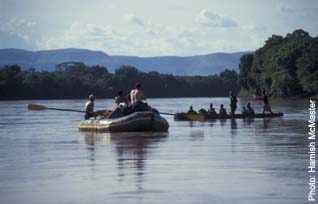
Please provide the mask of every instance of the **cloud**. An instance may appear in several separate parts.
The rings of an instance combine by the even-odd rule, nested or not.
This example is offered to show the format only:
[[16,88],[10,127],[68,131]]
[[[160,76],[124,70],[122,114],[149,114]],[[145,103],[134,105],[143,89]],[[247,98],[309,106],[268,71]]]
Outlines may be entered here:
[[133,25],[142,26],[142,27],[144,26],[144,22],[139,18],[135,15],[133,14],[125,14],[124,17],[125,20],[129,23]]
[[100,50],[104,51],[107,53],[121,55],[139,55],[143,56],[175,54],[175,49],[174,44],[170,43],[175,40],[173,36],[175,36],[175,30],[161,25],[153,24],[149,23],[145,29],[130,29],[123,32],[117,30],[116,32],[111,26],[107,26],[95,24],[86,24],[78,22],[74,22],[69,26],[70,27],[58,36],[54,36],[41,45],[45,49],[53,49],[73,47]]
[[147,56],[170,55],[193,55],[204,54],[214,52],[229,52],[247,50],[252,50],[256,47],[260,47],[264,41],[265,37],[263,37],[266,28],[258,26],[252,26],[228,27],[226,30],[222,29],[210,29],[210,27],[194,25],[190,26],[184,25],[172,26],[157,24],[150,22],[143,25],[143,29],[129,29],[124,31],[116,29],[110,26],[95,24],[88,24],[77,22],[73,22],[64,32],[59,35],[55,36],[45,42],[42,46],[45,49],[70,48],[68,47],[83,48],[97,50],[101,50],[112,55],[128,55]]
[[36,22],[28,19],[14,17],[9,20],[10,21],[1,22],[0,28],[3,30],[10,32],[15,33],[18,35],[24,35],[33,33],[34,31],[35,26],[37,25]]
[[96,24],[87,24],[81,23],[76,21],[71,24],[69,28],[65,33],[65,35],[68,35],[69,37],[73,36],[77,37],[81,37],[88,36],[96,38],[110,36],[113,34],[112,28],[109,26],[104,26]]
[[226,16],[222,16],[211,12],[205,9],[203,9],[198,15],[196,19],[197,22],[201,25],[211,27],[237,27],[238,25],[238,23],[234,20]]
[[[93,5],[87,1],[82,0],[62,1],[63,0],[53,1],[49,4],[43,1],[28,1],[10,0],[5,3],[5,11],[0,17],[0,29],[2,33],[0,37],[0,46],[15,46],[30,49],[30,45],[36,49],[44,49],[73,47],[102,50],[110,54],[147,56],[158,55],[186,55],[243,50],[251,50],[260,47],[267,38],[273,34],[283,35],[298,28],[302,28],[315,35],[318,33],[317,20],[317,0],[293,1],[282,0],[277,2],[273,0],[264,2],[248,1],[235,5],[231,0],[227,0],[220,4],[204,0],[196,1],[195,6],[189,1],[173,1],[166,0],[154,2],[143,1],[138,4],[134,1],[96,0]],[[59,15],[55,15],[53,11],[57,10]],[[76,18],[80,22],[73,22]],[[201,11],[197,8],[206,8]],[[76,11],[70,13],[70,9]]]
[[114,31],[111,26],[107,26],[95,24],[87,24],[79,22],[72,22],[69,28],[60,34],[54,36],[43,42],[41,46],[45,49],[54,49],[74,47],[75,48],[83,48],[97,50],[102,50],[106,52],[111,51],[116,53],[122,43],[123,36],[121,34]]
[[27,36],[24,36],[22,37],[14,33],[0,30],[0,48],[16,48],[32,50],[36,49],[36,47],[33,43],[29,41]]
[[8,21],[0,22],[0,48],[19,48],[28,49],[32,50],[37,48],[36,44],[37,44],[36,40],[34,38],[35,34],[36,36],[35,28],[37,24],[35,22],[28,19],[13,17]]
[[[31,21],[15,19],[7,27],[10,32],[0,35],[0,39],[6,39],[6,43],[0,44],[1,47],[8,47],[11,42],[12,47],[28,49],[48,49],[71,48],[69,47],[97,50],[101,50],[112,55],[128,55],[147,56],[170,55],[194,55],[215,52],[229,52],[245,50],[251,50],[255,47],[259,47],[265,38],[262,37],[265,28],[252,26],[235,26],[229,27],[228,23],[226,29],[209,29],[212,27],[198,25],[196,21],[192,22],[191,26],[185,25],[171,26],[164,24],[153,23],[149,21],[145,24],[136,23],[134,19],[135,15],[128,15],[127,20],[134,26],[143,26],[136,29],[126,29],[127,26],[121,29],[118,27],[116,28],[111,25],[85,23],[76,21],[71,23],[63,32],[53,32],[46,38],[40,38],[34,43],[34,37],[31,35],[37,24]],[[218,27],[221,24],[228,21],[219,21]],[[8,35],[11,31],[12,34]]]

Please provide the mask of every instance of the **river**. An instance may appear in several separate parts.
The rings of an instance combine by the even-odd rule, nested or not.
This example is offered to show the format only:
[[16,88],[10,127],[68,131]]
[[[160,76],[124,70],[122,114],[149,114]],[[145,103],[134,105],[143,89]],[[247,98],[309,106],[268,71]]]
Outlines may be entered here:
[[[203,203],[232,204],[266,204],[270,203],[281,204],[305,203],[307,199],[309,177],[307,171],[308,162],[307,131],[309,100],[272,100],[273,111],[280,111],[285,113],[284,117],[268,119],[212,121],[208,122],[177,122],[170,116],[164,116],[170,123],[169,133],[85,133],[78,131],[77,125],[82,119],[82,113],[54,111],[27,111],[27,104],[32,103],[42,104],[51,107],[78,109],[83,109],[84,100],[27,100],[23,101],[0,101],[0,204],[50,204],[63,203],[67,204],[114,203],[142,203],[153,204],[166,203],[199,204]],[[225,98],[178,98],[174,99],[148,99],[149,103],[160,111],[173,113],[187,110],[191,104],[197,110],[202,107],[207,108],[211,101],[217,108],[222,102],[229,112],[229,100]],[[96,100],[96,109],[103,109],[114,107],[113,100]],[[257,112],[261,111],[262,106],[261,101],[251,101]],[[239,99],[239,107],[247,103],[248,99]]]

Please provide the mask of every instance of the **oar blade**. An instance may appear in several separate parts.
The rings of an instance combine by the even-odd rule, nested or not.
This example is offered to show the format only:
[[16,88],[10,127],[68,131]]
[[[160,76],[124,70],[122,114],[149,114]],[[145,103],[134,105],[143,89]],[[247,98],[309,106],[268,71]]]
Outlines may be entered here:
[[28,110],[33,110],[37,111],[46,110],[49,108],[47,107],[42,105],[34,104],[28,104]]

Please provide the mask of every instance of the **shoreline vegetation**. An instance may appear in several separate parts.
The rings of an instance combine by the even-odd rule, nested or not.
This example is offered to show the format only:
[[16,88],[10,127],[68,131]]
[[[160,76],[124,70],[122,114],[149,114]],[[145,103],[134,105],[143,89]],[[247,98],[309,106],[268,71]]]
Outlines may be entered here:
[[0,70],[0,100],[35,99],[81,99],[86,98],[91,92],[99,98],[114,98],[120,89],[126,94],[130,93],[136,82],[141,83],[144,91],[148,98],[158,98],[195,97],[226,96],[229,90],[233,90],[237,94],[239,90],[238,81],[238,73],[233,70],[226,70],[218,75],[200,76],[176,76],[168,74],[161,74],[157,72],[144,73],[134,67],[128,66],[122,66],[114,71],[116,73],[109,73],[106,67],[94,66],[90,67],[80,62],[68,62],[57,65],[56,71],[51,72],[45,71],[37,71],[34,69],[29,69],[22,71],[18,65],[6,66]]
[[256,50],[254,54],[247,54],[242,56],[240,60],[239,70],[239,82],[241,90],[241,95],[252,94],[263,89],[270,91],[275,97],[300,98],[307,98],[313,96],[317,96],[318,92],[318,37],[311,37],[306,31],[299,29],[290,34],[288,34],[284,37],[276,35],[273,35],[266,41],[264,46]]
[[268,39],[263,47],[256,50],[254,54],[246,54],[241,57],[239,67],[239,74],[234,70],[227,69],[218,74],[203,76],[177,76],[169,74],[163,74],[153,71],[148,73],[140,71],[136,68],[128,65],[124,65],[116,69],[114,73],[109,73],[107,67],[99,66],[88,66],[81,62],[67,62],[56,65],[55,71],[40,71],[30,68],[26,70],[22,70],[18,65],[8,65],[0,68],[0,100],[41,99],[85,99],[90,93],[94,93],[98,98],[113,98],[119,90],[123,90],[125,94],[128,94],[136,82],[141,83],[145,94],[150,98],[204,97],[222,97],[227,96],[230,90],[242,97],[253,97],[254,93],[263,89],[268,90],[274,97],[301,98],[317,97],[318,91],[318,37],[312,37],[305,31],[301,30],[297,30],[292,33],[285,36],[285,37],[274,35]]

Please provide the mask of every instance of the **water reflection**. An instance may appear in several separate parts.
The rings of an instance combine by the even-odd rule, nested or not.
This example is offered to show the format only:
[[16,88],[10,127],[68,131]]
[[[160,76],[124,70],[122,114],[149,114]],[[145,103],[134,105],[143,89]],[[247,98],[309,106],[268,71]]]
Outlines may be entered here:
[[213,127],[215,124],[217,120],[215,119],[210,119],[209,122],[210,127]]
[[263,118],[263,129],[268,129],[269,127],[270,121],[271,123],[272,118]]
[[223,128],[224,126],[225,125],[227,120],[225,119],[219,119],[220,123],[220,124]]
[[89,159],[94,160],[96,145],[103,142],[110,142],[117,157],[117,165],[118,181],[123,182],[127,172],[127,176],[134,174],[136,177],[136,185],[139,190],[142,190],[142,184],[145,172],[145,163],[150,152],[149,150],[153,151],[157,146],[159,142],[163,142],[168,135],[168,133],[139,132],[123,133],[105,133],[83,132],[85,136],[85,143],[89,145],[88,149],[90,153]]
[[190,137],[192,141],[200,141],[204,139],[204,131],[202,130],[194,130],[190,131]]
[[237,129],[238,127],[236,119],[231,119],[231,129]]
[[243,124],[247,126],[251,126],[252,122],[253,124],[255,120],[254,118],[246,118],[244,119],[243,120]]
[[237,135],[238,127],[236,119],[231,119],[231,126],[230,124],[231,130],[231,136],[233,136]]
[[[199,121],[201,122],[193,121],[188,121],[189,127],[193,128],[194,127],[200,127],[204,125],[202,124],[207,124],[212,128],[216,125],[217,121],[219,123],[221,127],[225,127],[229,125],[232,132],[233,133],[239,129],[240,129],[238,122],[244,126],[250,126],[254,124],[256,120],[254,119],[256,118],[245,118],[243,119],[221,119],[215,120],[217,119],[213,119],[206,121]],[[262,121],[262,124],[257,127],[261,129],[266,129],[270,128],[271,120],[272,122],[273,118],[263,118],[261,119],[257,119],[257,121]]]
[[85,143],[87,144],[86,149],[88,150],[89,156],[88,155],[89,160],[94,161],[95,159],[95,144],[101,143],[105,141],[109,141],[110,139],[110,135],[108,134],[99,133],[91,132],[81,132],[85,137]]

